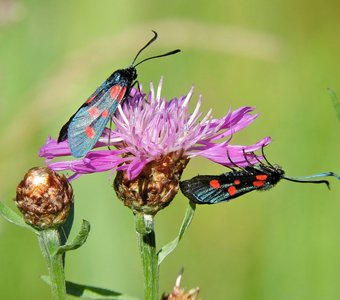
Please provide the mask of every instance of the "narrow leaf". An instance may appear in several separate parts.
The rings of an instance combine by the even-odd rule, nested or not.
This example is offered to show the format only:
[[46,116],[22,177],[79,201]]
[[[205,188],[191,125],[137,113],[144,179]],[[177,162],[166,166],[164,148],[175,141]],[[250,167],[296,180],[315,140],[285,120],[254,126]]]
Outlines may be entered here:
[[[119,292],[114,291],[107,289],[86,285],[78,284],[72,282],[66,281],[66,286],[67,294],[84,299],[99,300],[138,300],[138,298],[126,295]],[[42,280],[46,282],[47,284],[51,284],[49,276],[41,276]]]
[[189,202],[189,205],[187,209],[181,226],[179,232],[178,236],[172,241],[161,248],[161,249],[158,253],[158,265],[160,265],[165,258],[176,248],[183,235],[190,225],[194,216],[195,211],[196,207],[196,204],[192,202]]
[[77,284],[72,282],[66,281],[66,286],[67,292],[70,296],[71,295],[85,299],[98,299],[102,300],[106,299],[117,300],[137,300],[138,298],[126,295],[119,292],[114,291],[106,289],[85,285]]
[[80,247],[85,243],[90,231],[90,224],[88,221],[84,220],[83,221],[81,228],[79,232],[75,238],[70,244],[66,244],[58,248],[56,254],[62,254],[66,252],[67,251],[74,250]]
[[6,205],[2,202],[0,200],[0,213],[5,219],[14,224],[28,229],[34,232],[35,233],[39,232],[25,222],[22,216],[21,216],[16,213]]

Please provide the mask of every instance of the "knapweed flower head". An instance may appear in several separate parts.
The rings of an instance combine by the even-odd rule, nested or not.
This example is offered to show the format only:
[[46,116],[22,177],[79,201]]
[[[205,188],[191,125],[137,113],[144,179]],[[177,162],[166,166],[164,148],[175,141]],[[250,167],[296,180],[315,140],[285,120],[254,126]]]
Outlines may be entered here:
[[19,209],[23,214],[26,223],[38,229],[44,229],[57,227],[65,222],[69,214],[73,201],[73,190],[66,177],[57,173],[50,169],[45,167],[34,167],[27,172],[22,180],[17,187],[16,199],[15,200]]
[[[199,156],[204,157],[216,163],[226,166],[232,167],[236,164],[241,167],[253,163],[257,163],[256,159],[246,158],[244,153],[250,153],[262,148],[270,142],[271,138],[267,137],[252,145],[247,146],[230,144],[231,140],[235,133],[251,124],[258,115],[253,113],[254,107],[242,107],[233,111],[229,110],[224,117],[216,119],[212,117],[211,109],[204,117],[200,110],[202,99],[200,95],[194,111],[189,113],[189,104],[193,94],[193,88],[184,96],[167,101],[161,97],[162,79],[156,91],[151,82],[149,94],[146,98],[141,90],[132,89],[128,98],[118,110],[112,120],[116,127],[112,130],[106,129],[93,149],[83,158],[56,162],[51,160],[57,157],[71,156],[67,141],[58,144],[55,139],[49,138],[46,143],[40,150],[40,156],[47,158],[47,164],[55,171],[67,170],[75,172],[70,179],[86,174],[113,170],[118,172],[115,182],[115,188],[118,195],[129,206],[138,211],[143,210],[147,201],[148,206],[157,206],[157,210],[167,205],[178,191],[178,183],[183,170],[190,159]],[[107,145],[113,148],[107,149]]]

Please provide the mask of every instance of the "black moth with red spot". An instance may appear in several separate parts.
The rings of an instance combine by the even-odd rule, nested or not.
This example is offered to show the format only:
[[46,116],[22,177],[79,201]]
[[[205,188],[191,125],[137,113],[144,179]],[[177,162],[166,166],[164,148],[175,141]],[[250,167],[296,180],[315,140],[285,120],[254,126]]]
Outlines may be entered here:
[[153,30],[154,37],[149,40],[145,46],[140,49],[129,67],[124,69],[120,69],[112,73],[107,80],[104,81],[88,99],[63,126],[60,131],[58,139],[58,143],[68,140],[68,144],[72,155],[77,158],[83,157],[93,148],[101,136],[107,124],[114,114],[120,104],[126,100],[130,93],[131,87],[136,84],[137,74],[136,67],[146,61],[153,59],[171,55],[178,53],[181,50],[177,49],[160,55],[149,57],[135,64],[135,63],[141,52],[157,39],[157,33]]
[[268,165],[262,163],[245,167],[238,170],[233,169],[233,171],[219,175],[205,175],[197,176],[189,180],[180,182],[180,187],[183,194],[190,200],[198,204],[213,204],[231,200],[249,192],[256,190],[267,190],[273,187],[282,179],[302,183],[324,183],[329,187],[329,182],[326,180],[305,180],[309,178],[316,178],[333,176],[340,180],[339,176],[332,172],[322,173],[304,177],[296,178],[284,176],[284,172],[280,167],[272,165],[267,161]]

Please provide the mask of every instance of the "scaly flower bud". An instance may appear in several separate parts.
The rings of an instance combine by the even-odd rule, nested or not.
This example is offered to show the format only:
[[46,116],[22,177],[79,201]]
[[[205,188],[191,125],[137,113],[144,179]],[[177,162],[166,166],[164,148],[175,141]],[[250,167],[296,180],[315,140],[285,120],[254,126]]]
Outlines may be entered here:
[[183,157],[181,152],[173,152],[159,160],[152,161],[144,167],[142,171],[137,178],[133,180],[129,180],[128,174],[124,171],[118,171],[114,183],[114,188],[119,199],[127,206],[135,212],[142,212],[148,214],[154,215],[161,209],[169,205],[177,193],[179,188],[179,181],[182,173],[189,160]]
[[64,175],[60,175],[48,168],[44,167],[34,167],[27,172],[24,178],[17,187],[16,203],[20,211],[23,213],[25,221],[32,226],[39,229],[44,229],[56,227],[65,222],[73,202],[73,189]]

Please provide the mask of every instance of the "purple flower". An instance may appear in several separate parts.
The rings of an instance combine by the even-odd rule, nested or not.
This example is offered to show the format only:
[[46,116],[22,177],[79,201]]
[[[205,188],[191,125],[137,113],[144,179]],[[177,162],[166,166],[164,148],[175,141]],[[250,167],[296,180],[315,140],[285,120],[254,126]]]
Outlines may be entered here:
[[[115,126],[114,130],[105,129],[101,137],[93,149],[84,158],[61,161],[51,161],[55,158],[71,155],[67,141],[58,143],[53,138],[48,138],[46,143],[41,147],[39,155],[46,158],[48,166],[55,171],[68,170],[75,172],[70,179],[74,179],[82,174],[86,174],[111,170],[122,171],[126,172],[128,179],[135,179],[147,164],[160,159],[173,152],[181,153],[182,157],[188,159],[198,156],[204,157],[221,165],[233,167],[234,165],[245,166],[251,163],[258,163],[256,159],[249,156],[245,160],[245,153],[250,153],[257,150],[270,143],[270,138],[266,137],[253,145],[247,146],[230,144],[232,138],[235,133],[252,123],[259,116],[253,113],[254,107],[242,107],[233,111],[229,110],[225,116],[219,119],[214,119],[211,114],[211,109],[203,118],[200,109],[202,99],[200,95],[193,113],[188,113],[188,106],[193,94],[193,87],[186,96],[174,98],[168,102],[161,97],[162,79],[157,89],[157,92],[150,83],[150,92],[146,101],[144,94],[136,89],[132,89],[129,97],[118,110],[113,118]],[[108,150],[107,146],[112,146],[113,150]],[[104,149],[96,149],[104,146]]]

